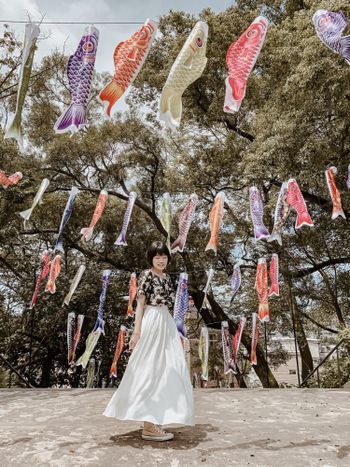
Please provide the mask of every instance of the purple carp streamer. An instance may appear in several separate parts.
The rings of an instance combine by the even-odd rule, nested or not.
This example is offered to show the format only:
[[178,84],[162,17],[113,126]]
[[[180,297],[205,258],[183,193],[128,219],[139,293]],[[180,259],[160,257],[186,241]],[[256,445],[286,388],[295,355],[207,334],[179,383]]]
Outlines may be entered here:
[[118,245],[127,246],[126,238],[126,234],[128,226],[130,221],[133,208],[135,201],[137,197],[137,193],[135,192],[130,192],[130,194],[128,200],[127,208],[125,213],[121,232],[118,238],[114,244],[114,245]]
[[175,253],[176,251],[183,252],[189,230],[194,217],[194,213],[198,202],[198,197],[194,192],[190,197],[179,217],[179,233],[178,237],[172,245],[171,248],[171,252]]
[[271,242],[275,240],[282,246],[282,239],[281,235],[283,227],[290,213],[291,208],[287,201],[288,182],[283,182],[281,187],[275,209],[274,220],[274,224],[273,229],[271,235],[268,239],[268,242]]
[[56,133],[75,132],[87,125],[87,106],[93,75],[99,36],[99,31],[94,26],[90,25],[86,29],[74,54],[69,57],[67,68],[67,74],[69,85],[69,89],[71,97],[71,103],[54,125],[54,129]]
[[188,278],[188,273],[181,273],[180,275],[176,293],[174,308],[174,318],[176,325],[181,337],[185,339],[187,338],[187,331],[185,325],[185,316],[189,308]]
[[231,373],[236,374],[232,352],[231,344],[230,339],[230,335],[227,321],[222,321],[221,325],[222,343],[223,350],[224,366],[224,373],[225,375],[231,372]]
[[262,199],[259,191],[257,187],[254,186],[250,188],[250,209],[254,230],[254,236],[256,241],[261,239],[268,238],[270,235],[268,230],[264,224],[263,220],[264,212],[264,207]]
[[229,283],[231,287],[232,291],[231,304],[239,289],[240,289],[241,284],[241,273],[240,266],[239,264],[235,264],[233,268],[233,271],[231,276],[229,280]]
[[100,296],[100,300],[97,319],[93,329],[90,333],[86,341],[86,345],[85,350],[83,354],[78,360],[76,364],[77,366],[81,365],[85,369],[89,361],[90,357],[96,346],[99,339],[100,335],[105,333],[104,330],[103,309],[106,298],[106,294],[109,282],[111,270],[108,269],[103,271],[102,278],[102,290]]
[[74,204],[79,191],[77,187],[72,187],[63,213],[59,229],[58,237],[56,241],[56,245],[55,246],[54,251],[58,250],[64,253],[64,250],[61,236],[62,238],[63,231],[71,216]]
[[324,44],[334,52],[342,56],[349,65],[350,63],[350,36],[341,36],[348,24],[347,18],[341,10],[337,13],[322,9],[315,12],[312,19],[318,37]]

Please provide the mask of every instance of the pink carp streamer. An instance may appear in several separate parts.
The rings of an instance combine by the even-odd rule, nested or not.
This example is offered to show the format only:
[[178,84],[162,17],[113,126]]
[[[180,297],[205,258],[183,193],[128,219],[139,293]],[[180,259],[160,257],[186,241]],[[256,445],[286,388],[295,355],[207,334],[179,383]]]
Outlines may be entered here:
[[279,286],[279,261],[278,254],[273,254],[271,259],[269,272],[270,280],[270,285],[269,292],[268,296],[270,297],[276,295],[274,296],[278,296],[280,295]]
[[232,354],[232,350],[230,340],[230,335],[227,321],[222,321],[221,326],[222,342],[224,362],[224,373],[225,375],[231,372],[232,374],[236,374],[236,372],[233,358]]
[[258,343],[259,337],[258,317],[257,313],[252,313],[252,331],[251,350],[250,361],[252,365],[257,365],[257,361],[256,348]]
[[49,276],[48,281],[45,288],[45,291],[50,291],[53,295],[56,291],[56,284],[55,282],[59,275],[61,270],[61,255],[56,255],[52,261]]
[[9,176],[6,176],[5,172],[1,170],[0,171],[0,185],[5,189],[9,187],[9,186],[16,185],[23,177],[22,173],[21,172],[17,172]]
[[241,317],[238,327],[235,334],[232,338],[232,339],[233,361],[235,370],[237,373],[237,358],[241,341],[242,336],[246,323],[246,319],[245,317]]
[[209,218],[210,222],[210,226],[211,236],[207,245],[204,251],[213,250],[215,254],[217,256],[218,239],[219,231],[221,227],[224,210],[225,195],[224,192],[219,192],[216,196]]
[[264,258],[259,258],[258,262],[256,274],[255,288],[258,296],[259,304],[258,312],[259,320],[267,322],[270,320],[269,316],[268,293],[268,277],[266,261]]
[[171,252],[175,253],[176,251],[183,252],[189,230],[194,217],[194,213],[198,202],[198,197],[194,192],[190,197],[179,217],[179,233],[178,237],[172,245],[171,248]]
[[46,250],[42,253],[41,260],[41,269],[37,278],[36,284],[33,296],[30,305],[30,309],[31,309],[35,306],[40,288],[42,283],[49,273],[50,269],[50,256],[49,252]]
[[253,22],[245,32],[239,37],[237,41],[231,44],[228,50],[226,58],[226,62],[228,69],[228,76],[225,81],[226,86],[226,90],[224,106],[224,112],[233,113],[238,111],[245,96],[247,83],[250,74],[253,69],[259,55],[265,39],[268,27],[268,22],[265,17],[259,16]]
[[303,196],[298,184],[296,180],[292,178],[288,180],[287,199],[288,204],[294,209],[297,214],[296,223],[294,228],[299,229],[304,225],[310,226],[310,227],[314,226],[313,222],[307,210],[306,204]]
[[132,273],[130,277],[129,290],[129,299],[127,311],[127,316],[133,317],[132,316],[134,315],[133,304],[137,294],[137,280],[136,273]]
[[76,350],[81,337],[81,331],[84,319],[84,315],[79,314],[77,317],[73,311],[68,314],[67,325],[67,337],[68,359],[68,365],[74,365],[76,357]]
[[102,190],[99,195],[93,216],[91,221],[89,227],[81,229],[82,239],[80,240],[84,241],[88,241],[91,239],[93,232],[95,226],[102,215],[103,212],[105,208],[106,201],[108,196],[108,192],[106,190]]
[[110,378],[116,378],[117,376],[117,363],[123,351],[125,346],[126,328],[124,325],[121,325],[120,328],[118,335],[115,352],[109,375]]
[[346,219],[345,213],[344,213],[341,200],[341,195],[339,190],[337,187],[335,179],[335,175],[337,172],[337,168],[333,166],[325,170],[325,174],[328,188],[332,201],[333,205],[332,216],[332,220],[333,220],[340,216]]

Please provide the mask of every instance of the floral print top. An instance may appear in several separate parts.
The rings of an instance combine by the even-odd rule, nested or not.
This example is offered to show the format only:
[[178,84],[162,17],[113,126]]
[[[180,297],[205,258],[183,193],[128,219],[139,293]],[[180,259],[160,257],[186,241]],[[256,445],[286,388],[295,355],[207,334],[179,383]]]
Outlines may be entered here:
[[164,305],[168,306],[169,309],[173,309],[173,306],[175,298],[175,292],[171,277],[167,273],[163,278],[153,273],[151,269],[141,271],[138,281],[138,297],[143,293],[146,297],[146,305],[152,305],[157,306]]

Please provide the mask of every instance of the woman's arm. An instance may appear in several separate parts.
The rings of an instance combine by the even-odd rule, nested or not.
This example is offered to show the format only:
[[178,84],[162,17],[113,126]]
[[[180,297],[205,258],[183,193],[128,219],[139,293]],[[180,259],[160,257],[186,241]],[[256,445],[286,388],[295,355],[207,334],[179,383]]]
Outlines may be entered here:
[[146,298],[144,294],[141,294],[137,299],[137,305],[135,313],[135,319],[134,330],[130,339],[129,344],[129,350],[132,351],[135,347],[137,343],[140,338],[141,330],[141,325],[142,321],[145,302]]

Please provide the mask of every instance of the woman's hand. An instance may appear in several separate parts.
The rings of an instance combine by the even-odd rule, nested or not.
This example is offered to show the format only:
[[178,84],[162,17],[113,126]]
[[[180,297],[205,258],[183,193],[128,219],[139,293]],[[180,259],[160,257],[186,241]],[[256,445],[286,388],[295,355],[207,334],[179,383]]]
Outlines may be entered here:
[[129,350],[132,351],[133,351],[136,345],[139,340],[140,336],[140,333],[138,332],[133,332],[133,333],[129,342]]

